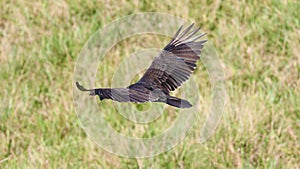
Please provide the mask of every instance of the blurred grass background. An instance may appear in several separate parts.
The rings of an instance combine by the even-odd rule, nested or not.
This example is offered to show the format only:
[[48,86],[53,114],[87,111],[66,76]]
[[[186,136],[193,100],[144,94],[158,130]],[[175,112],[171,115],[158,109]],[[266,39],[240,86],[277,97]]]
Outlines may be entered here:
[[[277,0],[256,1],[237,1],[231,2],[203,0],[190,1],[186,0],[176,2],[171,0],[163,1],[94,1],[74,0],[52,1],[0,0],[0,79],[1,83],[0,102],[0,168],[166,168],[299,168],[300,154],[300,47],[300,5],[298,1]],[[224,65],[227,89],[227,103],[223,118],[214,136],[205,144],[195,144],[194,142],[198,129],[193,129],[188,137],[173,150],[152,158],[138,160],[119,157],[106,152],[94,144],[82,130],[73,107],[72,94],[72,80],[75,63],[81,48],[91,35],[101,27],[122,16],[144,11],[168,13],[193,20],[207,32],[209,40],[215,46]],[[203,94],[204,111],[209,109],[208,100],[210,93],[209,84],[199,85],[199,89]],[[119,45],[117,54],[121,56],[131,52],[132,47],[130,39]],[[149,42],[156,42],[155,47],[161,48],[169,40],[148,36]],[[208,83],[206,72],[200,67],[193,75]],[[133,45],[141,46],[142,41],[137,38]],[[119,118],[111,118],[117,127]],[[164,115],[164,119],[168,121],[173,117]]]

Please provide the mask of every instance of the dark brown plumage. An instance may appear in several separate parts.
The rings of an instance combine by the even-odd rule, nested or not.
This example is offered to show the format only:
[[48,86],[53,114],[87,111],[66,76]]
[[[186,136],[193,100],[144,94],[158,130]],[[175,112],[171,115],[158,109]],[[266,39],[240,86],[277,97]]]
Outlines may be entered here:
[[196,35],[200,29],[200,28],[190,31],[194,25],[194,23],[181,32],[183,26],[181,26],[167,46],[164,48],[154,60],[141,79],[136,83],[131,85],[126,88],[108,88],[86,89],[77,82],[76,83],[77,88],[82,91],[89,91],[92,96],[99,95],[100,100],[107,99],[111,99],[120,102],[134,102],[138,103],[149,102],[162,102],[180,108],[188,108],[192,106],[188,101],[168,95],[175,90],[187,80],[196,68],[196,63],[200,58],[199,56],[203,47],[203,44],[208,40],[196,41],[205,35],[205,34]]

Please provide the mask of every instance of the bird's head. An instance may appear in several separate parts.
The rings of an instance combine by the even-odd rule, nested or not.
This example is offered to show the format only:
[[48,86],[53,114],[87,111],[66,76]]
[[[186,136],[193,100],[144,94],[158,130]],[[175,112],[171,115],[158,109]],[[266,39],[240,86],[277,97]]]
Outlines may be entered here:
[[100,100],[102,101],[104,98],[103,94],[101,90],[102,89],[95,89],[95,90],[90,92],[90,94],[91,96],[98,95]]
[[84,91],[88,91],[91,93],[88,95],[93,96],[95,96],[97,94],[95,89],[87,89],[83,87],[83,86],[79,84],[80,83],[76,81],[76,86],[79,90]]

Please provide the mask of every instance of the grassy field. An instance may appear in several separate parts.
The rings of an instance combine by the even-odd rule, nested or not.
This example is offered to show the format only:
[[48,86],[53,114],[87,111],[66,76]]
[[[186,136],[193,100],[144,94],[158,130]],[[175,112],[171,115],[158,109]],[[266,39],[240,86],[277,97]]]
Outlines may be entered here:
[[[176,2],[171,0],[163,1],[92,1],[76,0],[52,1],[0,0],[0,79],[1,83],[0,98],[0,168],[300,168],[300,29],[300,3],[296,1],[238,1],[230,2],[201,0],[189,1],[185,0]],[[168,13],[193,20],[207,32],[209,41],[214,44],[223,63],[226,76],[227,98],[224,114],[216,131],[209,141],[203,144],[195,144],[195,136],[201,130],[195,126],[185,140],[171,151],[159,155],[152,158],[138,159],[119,157],[104,151],[91,141],[81,127],[73,106],[73,75],[75,63],[83,45],[95,31],[114,20],[126,15],[147,11]],[[143,47],[141,38],[146,38],[161,48],[169,39],[152,35],[125,40],[109,53],[118,55],[107,64],[114,64],[122,57],[134,51],[135,46]],[[208,111],[211,97],[209,79],[200,61],[194,76],[204,83],[198,84],[202,95],[201,104],[203,113]],[[107,119],[121,132],[124,119],[117,114],[107,115]],[[158,128],[163,131],[165,127],[163,119],[159,125],[147,127],[154,131]],[[172,114],[164,114],[164,120],[170,121],[174,118]],[[99,84],[102,79],[96,78]]]

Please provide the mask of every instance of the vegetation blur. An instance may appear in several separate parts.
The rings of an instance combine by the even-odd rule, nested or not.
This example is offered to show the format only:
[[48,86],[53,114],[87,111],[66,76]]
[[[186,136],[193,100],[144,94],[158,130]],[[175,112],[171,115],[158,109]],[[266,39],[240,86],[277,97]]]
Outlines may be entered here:
[[[129,1],[104,1],[66,0],[58,1],[0,0],[0,79],[1,83],[0,100],[0,168],[200,168],[299,168],[300,152],[300,2],[291,0],[239,1],[219,1],[206,0],[158,1],[135,0]],[[205,32],[210,43],[214,45],[224,66],[227,93],[224,114],[215,134],[204,144],[197,144],[197,136],[201,130],[198,120],[184,141],[170,151],[151,158],[139,159],[120,157],[109,153],[97,146],[86,134],[80,124],[73,106],[73,72],[80,50],[91,35],[114,20],[138,12],[160,12],[179,16],[195,22]],[[166,113],[153,124],[145,125],[130,123],[104,102],[98,104],[113,112],[104,114],[110,124],[118,131],[130,136],[149,137],[160,133],[168,128],[174,119],[178,116],[178,112]],[[142,35],[129,38],[121,42],[108,53],[111,59],[106,61],[105,66],[100,66],[98,71],[112,72],[115,65],[138,49],[149,47],[163,48],[171,38],[157,35]],[[211,101],[211,88],[207,73],[203,64],[198,61],[198,67],[193,75],[199,83],[201,113],[208,113]],[[96,86],[101,87],[103,81],[109,83],[111,72],[105,77],[97,77]],[[140,110],[146,109],[149,104],[136,106]],[[133,129],[137,129],[137,133],[129,133]]]

